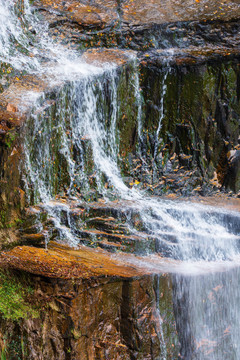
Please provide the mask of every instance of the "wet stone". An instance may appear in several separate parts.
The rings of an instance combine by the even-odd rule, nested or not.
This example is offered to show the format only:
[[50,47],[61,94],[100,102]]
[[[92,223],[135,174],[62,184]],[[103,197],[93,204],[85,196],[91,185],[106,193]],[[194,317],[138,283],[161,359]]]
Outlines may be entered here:
[[50,25],[50,32],[53,37],[64,44],[69,43],[76,48],[82,49],[96,47],[114,47],[119,46],[140,51],[157,48],[182,47],[188,47],[192,45],[201,47],[205,44],[224,46],[230,50],[238,48],[239,36],[239,23],[238,19],[239,7],[236,0],[223,2],[219,4],[214,1],[208,1],[194,2],[190,0],[173,2],[169,0],[162,2],[153,0],[149,3],[142,1],[127,1],[118,3],[117,1],[102,1],[82,3],[71,1],[64,5],[59,1],[52,2],[43,0],[34,2],[37,10],[44,14]]
[[[102,67],[102,72],[86,83],[73,81],[51,83],[46,77],[25,75],[3,79],[0,89],[0,216],[0,234],[4,250],[0,256],[1,271],[24,278],[27,273],[34,282],[34,290],[27,300],[38,305],[38,316],[27,316],[17,323],[0,317],[0,348],[4,350],[7,343],[9,358],[68,360],[107,359],[146,360],[186,358],[194,353],[205,359],[229,348],[232,357],[240,337],[228,326],[236,320],[226,315],[233,304],[234,315],[239,306],[238,284],[239,280],[238,266],[228,270],[232,248],[237,257],[240,251],[240,218],[238,213],[172,201],[182,196],[212,194],[227,191],[239,192],[239,19],[239,5],[237,1],[224,1],[221,5],[215,1],[151,1],[146,4],[142,1],[58,1],[34,1],[35,11],[49,22],[48,31],[55,41],[82,51],[91,48],[83,54],[81,61]],[[115,163],[123,180],[117,188],[93,162],[94,150],[91,135],[74,132],[79,125],[74,115],[77,105],[82,125],[85,112],[95,107],[99,128],[106,131],[104,151],[111,157],[111,147],[117,147]],[[204,333],[210,312],[201,309],[209,309],[218,320]],[[136,200],[117,200],[121,186],[127,198],[136,191]],[[184,268],[184,260],[198,261],[193,275],[191,267]],[[31,161],[26,169],[21,168],[25,150]],[[147,204],[137,197],[139,188],[147,194]],[[42,96],[41,106],[32,113],[32,104]],[[158,204],[155,196],[169,195]],[[90,112],[89,130],[96,117]],[[118,136],[115,142],[106,143],[113,134]],[[207,342],[211,335],[220,346]],[[231,208],[239,211],[239,202],[235,201]],[[222,230],[216,235],[214,223]],[[47,198],[57,199],[37,204]],[[25,134],[27,142],[22,145]]]
[[[42,358],[50,355],[53,360],[68,358],[74,359],[80,356],[82,360],[88,357],[105,359],[107,353],[113,359],[121,357],[129,360],[134,357],[143,360],[159,357],[161,353],[167,350],[174,357],[179,349],[179,345],[176,339],[172,339],[163,346],[161,344],[161,336],[169,331],[176,334],[176,326],[174,322],[170,323],[172,302],[171,293],[168,289],[168,278],[149,275],[134,279],[109,277],[95,279],[77,280],[46,279],[34,276],[35,292],[40,306],[46,304],[41,313],[41,318],[23,320],[20,326],[11,327],[8,321],[0,324],[1,328],[0,339],[4,330],[8,341],[11,341],[14,335],[17,350],[18,339],[17,335],[19,330],[22,329],[25,348],[29,359]],[[165,315],[163,330],[159,324],[159,300],[156,289],[160,281],[165,298],[161,300],[161,313]]]

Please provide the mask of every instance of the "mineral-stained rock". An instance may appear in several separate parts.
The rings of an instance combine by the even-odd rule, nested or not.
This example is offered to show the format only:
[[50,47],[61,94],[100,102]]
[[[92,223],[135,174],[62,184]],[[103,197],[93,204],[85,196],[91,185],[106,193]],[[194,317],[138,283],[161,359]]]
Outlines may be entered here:
[[126,64],[132,58],[136,56],[136,52],[128,50],[128,51],[118,49],[94,48],[95,49],[88,50],[83,54],[82,59],[84,61],[91,64],[95,64],[99,66],[106,66],[106,64],[117,64],[118,66]]
[[[141,54],[141,76],[130,79],[128,71],[124,75],[117,95],[122,98],[121,117],[117,124],[120,135],[120,151],[122,158],[126,183],[131,187],[142,184],[153,192],[181,191],[200,192],[204,180],[216,174],[219,184],[238,192],[239,188],[239,106],[239,62],[217,64],[214,70],[211,66],[217,57],[230,59],[239,54],[239,21],[240,9],[237,0],[219,3],[213,0],[142,1],[61,1],[39,0],[34,2],[38,11],[45,15],[49,23],[49,32],[63,42],[73,41],[80,48],[101,46],[129,48],[143,51],[158,48],[150,53]],[[82,246],[77,250],[51,243],[47,249],[19,246],[0,255],[1,266],[15,269],[19,274],[30,273],[34,280],[36,301],[39,305],[40,317],[36,319],[26,319],[17,324],[0,318],[0,349],[4,350],[6,346],[9,359],[21,358],[31,360],[105,360],[154,360],[166,357],[176,359],[178,355],[178,344],[174,319],[170,276],[152,274],[154,265],[159,265],[160,255],[151,258],[152,268],[145,268],[139,257],[122,254],[122,259],[98,248],[92,249]],[[21,223],[26,201],[22,176],[19,165],[22,158],[21,127],[32,106],[32,95],[39,98],[42,93],[50,93],[48,106],[54,115],[56,92],[49,84],[50,79],[25,76],[12,81],[8,89],[1,85],[0,106],[0,226],[6,228],[0,230],[1,241],[11,242],[24,241],[45,244],[55,219],[48,218],[41,206],[26,210],[29,216],[18,232],[14,231],[17,224]],[[78,237],[100,237],[93,244],[113,250],[124,250],[128,241],[136,247],[142,240],[139,228],[143,226],[138,216],[133,216],[132,224],[138,228],[138,235],[130,235],[121,215],[121,222],[117,222],[123,203],[105,206],[94,203],[70,208],[69,214],[78,225],[82,222],[83,228],[78,230]],[[122,67],[136,53],[115,49],[95,49],[85,52],[82,59],[87,63],[102,65],[114,63]],[[144,102],[142,108],[144,133],[140,144],[136,144],[137,136],[138,101],[133,98],[141,85]],[[160,130],[159,123],[159,111],[165,85],[164,81],[168,81],[166,102]],[[238,219],[224,215],[223,220],[231,226],[236,226],[235,232],[240,232]],[[165,52],[158,49],[173,46],[184,50],[175,49]],[[157,248],[153,240],[154,251],[163,251],[160,239]],[[61,222],[66,222],[66,212],[62,211]],[[54,169],[55,175],[63,169],[59,166]],[[179,309],[180,317],[185,317],[185,312]],[[81,141],[86,145],[88,141],[87,137]],[[161,140],[157,149],[155,140]],[[167,328],[167,338],[163,335]]]
[[238,0],[223,2],[221,5],[214,0],[204,1],[179,0],[173,1],[169,0],[161,1],[151,0],[146,3],[142,0],[133,1],[129,0],[122,4],[123,12],[123,21],[131,26],[135,26],[144,24],[152,24],[167,23],[180,21],[199,20],[197,21],[206,20],[211,20],[215,19],[228,20],[236,17],[239,12]]
[[88,1],[84,3],[82,2],[71,0],[67,2],[63,2],[60,0],[54,1],[42,0],[38,0],[34,3],[41,8],[51,12],[53,10],[59,16],[64,15],[69,20],[76,23],[80,26],[84,27],[97,28],[104,28],[111,25],[118,21],[118,5],[116,1],[112,0],[104,1],[104,0],[93,2]]
[[[83,25],[85,24],[98,25],[102,22],[105,26],[116,19],[120,14],[120,20],[131,27],[143,25],[147,25],[185,21],[196,20],[229,20],[237,18],[239,14],[238,0],[226,1],[221,3],[217,3],[213,0],[209,1],[203,0],[202,1],[180,0],[174,1],[174,3],[170,0],[159,1],[153,0],[146,2],[143,0],[119,2],[120,4],[115,0],[88,1],[82,2],[71,0],[67,2],[63,2],[59,0],[52,1],[46,0],[36,0],[35,5],[59,15],[64,14],[69,18]],[[99,19],[95,22],[94,16],[91,21],[91,16],[97,14]]]
[[[28,320],[23,326],[23,331],[27,337],[26,349],[28,353],[28,359],[70,359],[74,360],[79,359],[123,359],[153,360],[158,358],[163,350],[160,342],[161,336],[157,305],[154,289],[154,278],[149,277],[133,280],[107,279],[77,283],[55,281],[47,282],[39,282],[38,292],[49,296],[49,309],[43,313],[42,320]],[[174,354],[177,355],[177,347]]]
[[89,278],[92,276],[118,276],[127,277],[140,275],[144,273],[143,269],[132,266],[133,267],[126,266],[123,262],[115,260],[111,257],[109,253],[98,250],[90,249],[85,247],[81,247],[77,250],[68,249],[62,246],[56,244],[49,247],[51,248],[47,250],[24,246],[15,248],[8,252],[2,253],[1,257],[2,263],[14,268],[25,270],[31,273],[50,277],[70,279],[68,278]]
[[[207,52],[205,52],[205,62],[198,62],[196,49],[181,52],[189,55],[179,64],[178,49],[176,54],[168,52],[170,66],[160,60],[162,51],[157,51],[156,57],[150,56],[152,60],[142,62],[141,81],[140,85],[144,99],[146,118],[143,122],[143,133],[141,146],[143,150],[145,162],[149,162],[148,171],[153,174],[148,181],[152,181],[152,188],[158,190],[162,188],[174,190],[174,186],[181,192],[187,190],[208,192],[205,184],[217,174],[219,185],[238,192],[239,188],[238,162],[237,157],[238,152],[239,122],[240,106],[238,95],[239,72],[238,57],[220,62],[209,53],[210,57],[206,57]],[[155,135],[157,130],[159,119],[161,119],[161,128],[159,132],[159,147],[156,151],[156,140]],[[130,172],[134,177],[139,179],[144,168],[140,166],[137,172]],[[155,166],[150,165],[150,159],[154,158]],[[159,177],[165,181],[157,183]],[[227,93],[232,93],[232,98],[228,97]],[[227,157],[234,152],[234,156]],[[194,60],[188,63],[187,59]],[[163,113],[161,106],[163,102]]]
[[[176,333],[174,322],[169,323],[166,317],[164,328],[159,319],[159,300],[161,301],[162,316],[172,316],[171,286],[169,288],[169,278],[164,276],[147,275],[148,271],[136,265],[127,265],[121,260],[111,258],[108,253],[89,249],[83,247],[78,250],[71,250],[53,243],[53,249],[44,250],[27,247],[18,247],[3,255],[2,265],[14,267],[41,276],[34,276],[35,295],[41,311],[41,318],[22,320],[20,324],[10,327],[11,323],[0,321],[0,341],[4,332],[6,346],[15,335],[15,349],[19,340],[15,334],[20,333],[24,348],[29,360],[50,359],[54,360],[69,359],[75,360],[80,359],[118,359],[155,360],[167,349],[172,356],[177,356],[178,343],[163,342],[163,331],[169,331]],[[160,300],[158,294],[159,282],[167,302]]]
[[142,51],[149,49],[171,47],[175,46],[184,47],[191,45],[197,45],[201,47],[205,43],[224,45],[230,49],[238,47],[239,35],[239,8],[237,0],[218,3],[213,0],[209,1],[205,0],[197,1],[187,0],[174,2],[170,0],[160,1],[153,0],[146,2],[142,0],[119,2],[115,0],[109,0],[77,2],[72,0],[67,2],[57,1],[38,0],[34,2],[37,10],[44,14],[50,25],[50,33],[61,42],[65,43],[70,42],[82,48],[86,48],[99,46],[112,47],[118,45],[122,47]]

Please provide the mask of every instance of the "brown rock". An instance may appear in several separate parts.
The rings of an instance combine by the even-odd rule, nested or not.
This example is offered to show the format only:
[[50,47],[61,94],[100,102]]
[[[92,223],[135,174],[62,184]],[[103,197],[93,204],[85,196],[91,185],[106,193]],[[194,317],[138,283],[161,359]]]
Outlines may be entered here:
[[153,0],[146,2],[142,0],[130,1],[132,0],[128,0],[122,4],[123,17],[123,21],[133,26],[147,24],[159,24],[182,21],[199,20],[197,21],[219,19],[226,21],[240,16],[240,11],[238,0],[227,1],[220,3],[213,0],[203,0],[199,1],[185,0],[174,0],[176,1],[169,0],[159,1]]
[[[121,280],[114,278],[91,279],[81,282],[46,280],[36,278],[35,282],[38,294],[48,298],[49,307],[42,312],[41,319],[29,320],[23,322],[21,330],[25,334],[27,341],[25,345],[28,352],[28,360],[42,359],[60,360],[64,359],[75,360],[99,359],[103,360],[108,359],[115,360],[126,359],[151,360],[159,357],[161,352],[159,315],[158,314],[155,290],[155,277],[147,276],[139,279],[129,279]],[[169,280],[165,277],[161,277],[162,285]],[[176,357],[176,351],[172,354],[173,350],[169,348],[169,353]]]
[[7,111],[12,112],[17,112],[17,107],[9,103],[8,103],[7,107]]
[[[49,250],[40,249],[32,247],[24,246],[17,247],[8,252],[3,253],[1,256],[2,262],[11,267],[14,268],[27,271],[34,274],[56,278],[62,278],[66,279],[71,278],[78,278],[85,279],[93,276],[100,277],[104,276],[131,277],[140,275],[148,272],[138,266],[130,266],[119,260],[112,258],[110,253],[105,251],[81,247],[77,250],[73,250],[70,248],[56,244],[51,244]],[[36,238],[36,234],[31,234],[27,236]]]
[[124,65],[132,59],[130,58],[136,56],[136,52],[130,50],[126,51],[127,50],[111,49],[104,49],[93,48],[95,49],[88,50],[83,54],[82,59],[88,63],[93,64],[105,66],[109,63],[110,64]]

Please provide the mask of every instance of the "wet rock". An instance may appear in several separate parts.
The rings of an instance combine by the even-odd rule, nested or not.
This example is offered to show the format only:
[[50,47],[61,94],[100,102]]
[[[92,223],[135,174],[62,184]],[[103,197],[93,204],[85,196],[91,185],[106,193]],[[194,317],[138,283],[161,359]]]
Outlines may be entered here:
[[[28,184],[28,198],[26,202],[26,180],[23,174],[26,170],[22,166],[22,156],[23,144],[27,136],[26,129],[32,134],[31,142],[37,146],[39,139],[44,137],[41,129],[33,136],[34,128],[29,115],[35,102],[39,99],[39,106],[36,112],[36,116],[44,112],[49,119],[49,126],[55,127],[51,122],[56,114],[56,101],[63,86],[63,81],[47,79],[43,76],[40,80],[40,77],[29,75],[18,76],[16,81],[14,77],[9,85],[0,95],[0,167],[1,171],[0,176],[0,207],[1,215],[0,222],[3,227],[9,226],[13,227],[22,218],[23,210],[26,205],[27,201],[33,202],[32,184]],[[89,63],[101,63],[103,67],[107,64],[112,63],[125,66],[131,62],[134,55],[132,51],[126,52],[117,49],[112,51],[104,50],[93,50],[86,53],[83,60]],[[65,159],[59,150],[57,155],[57,150],[60,145],[58,141],[59,133],[54,133],[52,136],[51,150],[55,165],[52,169],[55,173],[52,178],[54,182],[53,186],[57,192],[58,186],[66,187],[70,180],[66,170],[67,167]],[[89,168],[92,166],[91,151],[89,151]],[[57,171],[61,174],[61,179],[55,176]],[[44,92],[45,98],[40,99]],[[89,148],[86,145],[86,154]]]
[[233,1],[226,3],[222,3],[221,6],[213,0],[209,1],[195,2],[194,3],[190,0],[180,1],[181,0],[173,2],[169,0],[162,2],[153,1],[149,2],[146,5],[144,1],[138,1],[134,2],[128,1],[123,3],[123,21],[133,26],[144,24],[150,24],[168,23],[182,21],[199,20],[197,21],[206,20],[211,20],[216,19],[227,20],[236,18],[239,11],[237,1]]
[[234,190],[234,192],[238,192],[240,189],[240,150],[233,150],[229,152],[228,157],[228,161],[226,174],[223,181],[223,185],[226,187]]
[[148,49],[172,47],[187,47],[193,45],[201,47],[206,43],[224,46],[231,50],[239,43],[239,24],[238,19],[239,7],[236,1],[226,2],[218,4],[214,1],[193,2],[189,0],[173,2],[169,0],[163,2],[153,1],[146,3],[142,1],[129,1],[121,2],[104,0],[95,2],[86,2],[82,3],[71,1],[64,5],[59,1],[52,2],[43,0],[35,2],[36,9],[42,12],[50,24],[50,33],[62,43],[70,43],[81,49],[98,46],[105,47],[111,47],[119,46],[145,52]]
[[[146,269],[134,265],[128,266],[123,260],[111,258],[108,253],[101,251],[95,251],[83,247],[76,251],[53,243],[49,251],[27,247],[19,247],[3,255],[4,263],[19,269],[23,269],[42,276],[34,276],[33,282],[41,316],[36,319],[29,318],[14,326],[8,325],[8,321],[0,322],[0,342],[4,331],[6,347],[14,335],[17,350],[18,338],[17,334],[21,334],[18,341],[24,343],[24,353],[31,359],[78,359],[96,358],[103,359],[110,357],[115,360],[121,358],[128,359],[155,360],[167,349],[174,357],[177,353],[179,344],[175,340],[173,349],[173,342],[162,343],[163,331],[176,331],[174,322],[168,323],[167,317],[163,329],[159,319],[159,305],[164,316],[171,316],[171,291],[168,285],[168,279],[165,275],[161,276],[146,275]],[[157,288],[160,282],[164,297],[159,299]],[[170,299],[167,303],[164,298]]]
[[60,18],[64,15],[69,21],[76,23],[81,27],[98,28],[103,28],[108,27],[111,25],[113,26],[118,20],[118,15],[117,11],[118,7],[117,2],[111,0],[105,1],[90,2],[84,3],[73,1],[71,0],[64,4],[63,2],[58,0],[53,2],[49,1],[42,0],[40,1],[36,1],[35,5],[40,7],[41,10],[49,11],[51,15],[54,15]]
[[99,66],[106,66],[106,64],[111,64],[124,65],[130,61],[131,61],[131,58],[135,57],[136,53],[133,51],[127,50],[129,51],[123,50],[125,51],[118,49],[104,49],[106,48],[100,49],[96,48],[96,49],[87,50],[82,56],[82,60],[88,62],[86,63],[95,64]]
[[[156,50],[150,53],[141,54],[141,79],[131,78],[131,66],[123,70],[117,95],[121,104],[117,126],[120,134],[120,153],[126,183],[131,187],[140,186],[155,194],[174,192],[181,194],[202,193],[204,186],[214,174],[218,175],[219,184],[238,192],[240,172],[239,151],[236,147],[239,141],[239,75],[237,59],[231,63],[215,63],[216,59],[230,58],[239,54],[239,48],[231,49],[238,41],[239,22],[233,19],[238,16],[239,8],[236,1],[225,3],[221,7],[215,2],[184,2],[151,2],[146,5],[141,2],[125,2],[105,1],[86,3],[42,0],[35,3],[48,20],[50,32],[65,41],[73,40],[80,48],[106,45],[112,47],[119,44],[123,47],[144,51],[174,44],[187,50],[173,52]],[[4,266],[31,273],[35,281],[36,293],[43,301],[40,318],[24,320],[19,326],[8,326],[0,322],[0,343],[18,336],[28,359],[121,359],[156,360],[166,352],[174,359],[178,356],[178,347],[172,342],[164,346],[159,309],[163,295],[158,294],[159,284],[164,287],[164,275],[157,283],[150,270],[134,263],[141,259],[136,257],[128,258],[122,255],[125,262],[103,250],[84,247],[74,250],[50,242],[48,250],[21,246],[1,254],[0,263]],[[20,232],[5,230],[0,235],[9,242],[18,241],[18,236],[24,241],[42,246],[51,238],[61,238],[60,230],[74,224],[76,239],[93,247],[98,246],[113,251],[128,251],[142,254],[156,252],[172,257],[177,244],[176,235],[171,233],[172,228],[164,228],[157,240],[143,233],[144,226],[134,204],[128,204],[130,210],[123,209],[124,203],[78,203],[70,199],[69,207],[60,207],[56,200],[55,205],[59,215],[60,229],[55,229],[56,223],[54,217],[48,219],[44,206],[25,210],[25,224],[21,224]],[[0,96],[1,170],[0,196],[1,226],[15,229],[26,206],[26,198],[19,165],[22,152],[21,144],[16,138],[25,119],[23,115],[31,111],[32,99],[48,93],[49,102],[38,109],[39,113],[46,111],[45,123],[54,129],[59,124],[56,110],[58,91],[48,86],[48,81],[27,76],[12,83]],[[67,165],[59,149],[59,139],[53,131],[51,137],[51,175],[43,179],[49,183],[53,179],[53,196],[61,191],[69,194],[70,179],[66,171]],[[125,65],[137,53],[120,50],[94,49],[83,54],[83,59],[88,63]],[[136,119],[139,113],[139,104],[134,98],[140,85],[142,89],[143,105],[143,134],[138,144]],[[88,169],[91,174],[89,184],[94,187],[94,170],[91,158],[90,142],[85,137],[85,155],[88,151]],[[169,71],[165,79],[168,83],[166,105],[161,118],[161,97],[164,93],[164,71]],[[239,230],[238,219],[225,216],[224,221]],[[35,134],[30,120],[29,128],[34,134],[36,142],[43,140],[42,129]],[[85,196],[97,200],[99,196],[96,191],[90,190]],[[176,334],[175,325],[167,321],[170,332]],[[37,196],[30,191],[30,203],[37,201]],[[167,284],[168,307],[173,305]],[[163,123],[160,129],[158,122],[160,117]],[[205,42],[210,46],[199,49]],[[131,233],[128,223],[136,230]],[[185,334],[179,329],[180,336],[184,338]],[[68,125],[68,119],[64,116],[64,122]],[[191,240],[195,234],[187,234]],[[159,255],[155,259],[156,265],[159,261]],[[107,182],[105,188],[112,188]],[[28,98],[30,92],[34,98]]]
[[[0,102],[1,106],[0,115],[0,128],[1,132],[0,139],[0,221],[0,228],[12,227],[16,227],[21,220],[24,208],[26,205],[25,188],[23,184],[21,165],[22,153],[22,141],[23,125],[26,120],[27,113],[29,112],[33,105],[32,101],[35,96],[40,96],[43,90],[49,89],[48,84],[38,78],[31,76],[23,76],[22,78],[12,82],[0,95]],[[12,242],[10,238],[8,242]],[[16,239],[14,238],[14,244]]]
[[101,250],[88,249],[85,247],[80,247],[77,251],[51,242],[47,250],[25,246],[17,247],[7,252],[1,254],[1,263],[13,268],[25,270],[33,274],[50,277],[67,279],[72,278],[80,278],[84,279],[89,278],[92,276],[119,276],[126,277],[137,276],[144,273],[144,270],[140,268],[125,266],[124,262],[115,260],[110,257],[110,254]]
[[[198,63],[196,58],[196,63],[187,62],[178,64],[178,54],[170,59],[171,67],[162,61],[158,62],[159,58],[153,56],[149,62],[142,61],[141,87],[144,100],[144,108],[146,119],[146,125],[143,125],[143,133],[141,147],[141,155],[148,166],[148,172],[153,174],[151,178],[145,182],[153,181],[152,190],[156,193],[161,189],[167,192],[172,191],[183,193],[189,191],[199,191],[206,194],[214,185],[216,190],[223,186],[237,192],[239,187],[234,188],[234,183],[238,182],[238,171],[231,175],[232,180],[228,183],[224,180],[228,171],[233,171],[229,163],[228,154],[230,150],[235,152],[238,145],[239,129],[239,103],[236,90],[238,85],[238,59],[224,62],[224,71],[216,59]],[[158,146],[153,147],[150,139],[156,131],[158,125],[155,120],[161,118],[161,129],[159,133]],[[134,178],[146,179],[141,165]],[[227,93],[233,93],[233,101],[229,100]],[[208,183],[217,174],[217,182]],[[164,104],[164,112],[161,114],[161,100]],[[232,160],[235,165],[237,169],[237,160]],[[154,80],[158,77],[158,85]],[[162,93],[165,86],[166,92]],[[218,67],[219,71],[214,72]]]

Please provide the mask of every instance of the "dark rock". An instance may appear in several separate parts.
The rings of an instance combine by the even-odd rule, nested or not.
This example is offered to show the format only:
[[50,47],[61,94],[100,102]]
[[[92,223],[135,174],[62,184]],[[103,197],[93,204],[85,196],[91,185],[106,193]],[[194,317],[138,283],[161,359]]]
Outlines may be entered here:
[[74,43],[82,49],[96,46],[111,47],[119,46],[140,51],[157,48],[182,47],[186,48],[192,45],[201,47],[207,44],[224,46],[231,50],[238,47],[239,37],[239,23],[238,18],[239,8],[235,0],[230,3],[222,3],[220,7],[213,1],[209,2],[205,0],[193,3],[189,0],[185,0],[184,5],[179,1],[173,3],[169,0],[163,4],[157,1],[146,4],[142,1],[137,2],[127,1],[120,3],[115,0],[107,1],[93,1],[85,3],[68,2],[68,7],[62,5],[61,1],[35,0],[35,5],[37,10],[44,13],[47,20],[50,24],[50,31],[54,37],[58,37],[63,43],[69,42]]
[[228,161],[226,174],[223,181],[223,185],[227,188],[234,190],[234,192],[238,192],[240,189],[240,150],[233,150],[228,153]]

